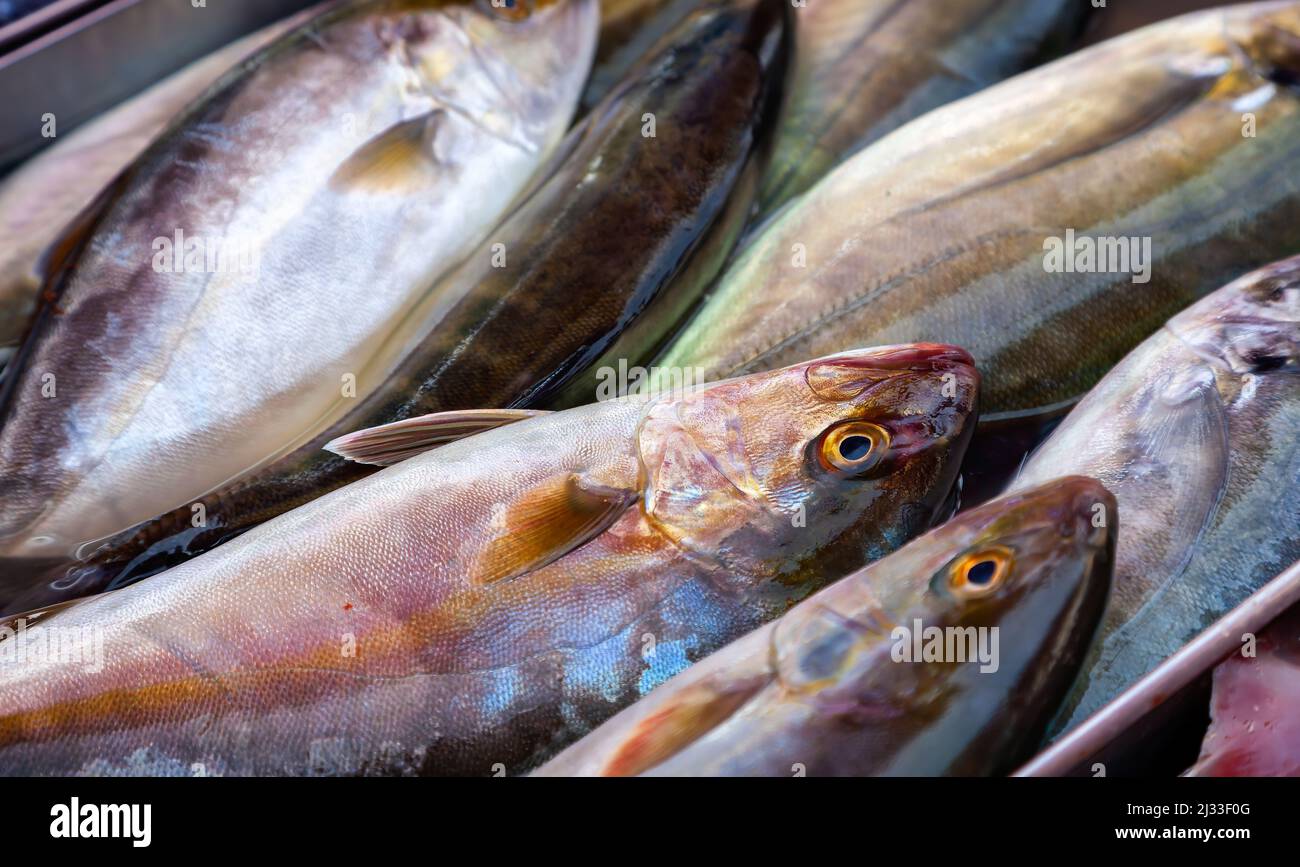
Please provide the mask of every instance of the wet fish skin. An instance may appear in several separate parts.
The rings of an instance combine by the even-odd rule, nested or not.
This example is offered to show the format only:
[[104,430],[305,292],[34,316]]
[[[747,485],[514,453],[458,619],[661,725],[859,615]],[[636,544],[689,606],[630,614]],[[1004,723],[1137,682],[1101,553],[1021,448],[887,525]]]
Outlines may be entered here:
[[[1056,703],[1068,688],[1102,613],[1110,579],[1116,514],[1114,499],[1095,479],[1066,478],[992,502],[962,514],[887,557],[815,594],[778,620],[724,648],[662,686],[539,769],[539,775],[844,776],[877,775],[985,775],[1005,772],[1032,750]],[[998,630],[997,652],[984,658],[921,662],[895,652],[901,641],[911,645],[918,620],[923,628]],[[983,590],[961,579],[970,563],[1002,562]],[[1098,506],[1108,518],[1098,527]]]
[[[484,408],[563,408],[596,400],[600,368],[647,357],[711,281],[734,244],[752,202],[758,170],[753,157],[772,125],[783,67],[781,3],[765,0],[720,4],[689,16],[661,47],[660,54],[600,106],[593,122],[575,132],[572,151],[552,175],[431,298],[437,303],[411,317],[436,322],[382,385],[345,416],[291,453],[202,497],[207,525],[196,529],[190,503],[115,535],[70,567],[63,564],[0,603],[0,611],[22,611],[129,583],[202,553],[280,513],[374,471],[322,450],[338,435],[435,412]],[[656,138],[642,138],[643,115],[649,110],[657,117]]]
[[[703,367],[709,377],[725,377],[859,344],[943,339],[969,348],[986,376],[984,417],[1023,412],[1078,399],[1129,351],[1179,310],[1253,267],[1300,252],[1300,177],[1291,170],[1300,156],[1300,93],[1286,84],[1300,68],[1300,3],[1238,5],[1172,20],[1075,54],[927,114],[870,146],[835,170],[749,244],[659,364]],[[1135,285],[1130,273],[1047,273],[1044,243],[1072,229],[1082,236],[1152,239],[1150,282]],[[1256,137],[1244,137],[1242,114],[1253,113]]]
[[821,0],[794,9],[796,45],[793,71],[771,165],[764,177],[758,209],[759,221],[806,191],[843,160],[924,112],[971,94],[1027,67],[1049,46],[1079,32],[1089,5],[1060,0]]
[[590,111],[646,56],[654,45],[687,15],[711,2],[715,6],[722,6],[731,0],[601,0],[601,29],[593,68],[581,100],[581,114]]
[[1300,716],[1295,705],[1300,698],[1300,607],[1292,607],[1257,637],[1253,656],[1234,654],[1214,668],[1211,706],[1211,721],[1196,764],[1186,772],[1187,776],[1300,777]]
[[[124,173],[53,303],[43,309],[10,380],[0,435],[0,553],[9,557],[56,556],[192,500],[314,433],[348,408],[347,385],[364,396],[386,376],[400,347],[388,338],[439,276],[479,244],[564,134],[581,88],[597,28],[595,0],[544,3],[528,16],[467,0],[372,0],[329,11],[227,76]],[[159,271],[158,238],[172,239],[178,229],[194,238],[246,242],[258,253],[254,269]],[[46,374],[57,377],[57,397],[48,399]]]
[[37,294],[42,281],[41,257],[60,234],[114,177],[140,155],[172,119],[234,65],[320,11],[313,7],[260,29],[196,61],[139,94],[64,136],[0,181],[0,351],[18,345],[36,307]]
[[1061,473],[1085,473],[1102,481],[1115,495],[1125,519],[1119,534],[1113,595],[1095,647],[1051,732],[1053,736],[1072,728],[1300,557],[1300,495],[1292,481],[1300,477],[1300,452],[1294,432],[1300,427],[1300,257],[1251,272],[1175,316],[1101,381],[1030,458],[1010,489],[1023,490]]
[[[922,345],[864,350],[673,395],[619,399],[518,422],[414,457],[286,514],[207,554],[143,583],[71,604],[43,621],[49,627],[98,630],[103,639],[103,671],[0,654],[0,772],[49,774],[186,773],[195,761],[214,774],[401,773],[490,774],[498,763],[514,774],[533,766],[686,665],[783,611],[830,578],[894,549],[937,517],[972,429],[979,380],[967,354],[953,347]],[[852,470],[828,469],[821,456],[843,424],[883,426],[893,435]],[[595,535],[559,538],[555,531],[595,501],[608,507]]]

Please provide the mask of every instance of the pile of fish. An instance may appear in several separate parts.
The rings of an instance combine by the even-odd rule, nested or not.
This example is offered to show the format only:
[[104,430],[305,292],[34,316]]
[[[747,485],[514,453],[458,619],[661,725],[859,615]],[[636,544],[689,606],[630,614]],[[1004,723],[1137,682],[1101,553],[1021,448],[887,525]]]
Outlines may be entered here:
[[[316,6],[206,57],[69,135],[0,181],[0,775],[988,775],[1009,773],[1094,715],[1300,556],[1300,0],[1235,5],[1174,18],[1076,51],[1090,8],[1063,0],[552,0],[340,0]],[[1300,773],[1300,739],[1285,714],[1300,698],[1294,611],[1216,671],[1212,728],[1189,774]]]

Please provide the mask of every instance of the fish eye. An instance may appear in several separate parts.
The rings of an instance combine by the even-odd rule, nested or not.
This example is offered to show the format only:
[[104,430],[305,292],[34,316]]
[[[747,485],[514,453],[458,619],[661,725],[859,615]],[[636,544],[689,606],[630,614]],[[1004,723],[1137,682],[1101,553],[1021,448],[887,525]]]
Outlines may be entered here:
[[991,546],[967,553],[954,561],[949,571],[949,586],[955,592],[970,597],[977,597],[990,593],[1004,583],[1015,560],[1010,549],[999,546]]
[[874,423],[859,421],[852,421],[837,425],[823,434],[818,450],[820,461],[824,468],[854,474],[863,472],[877,465],[889,447],[891,437],[886,429]]
[[488,14],[507,21],[520,21],[528,18],[531,13],[533,0],[479,0],[479,6]]

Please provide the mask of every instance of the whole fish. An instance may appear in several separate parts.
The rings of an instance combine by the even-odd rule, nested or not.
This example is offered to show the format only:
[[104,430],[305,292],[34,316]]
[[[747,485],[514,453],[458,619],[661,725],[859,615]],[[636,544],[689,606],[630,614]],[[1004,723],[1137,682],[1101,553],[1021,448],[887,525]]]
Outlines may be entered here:
[[777,775],[985,775],[1005,772],[1033,748],[1054,707],[1067,690],[1101,616],[1109,586],[1114,544],[1115,502],[1103,486],[1088,478],[1067,478],[969,510],[879,562],[822,590],[780,618],[708,657],[619,714],[537,771],[538,775]]
[[1215,668],[1210,712],[1211,722],[1203,742],[1197,763],[1187,772],[1187,776],[1300,776],[1300,607],[1292,607],[1256,638],[1252,655],[1234,654]]
[[934,108],[966,96],[1024,69],[1053,44],[1062,43],[1078,32],[1088,5],[1065,0],[819,0],[794,7],[796,45],[792,75],[770,168],[763,177],[758,213],[767,216],[811,187],[842,160],[896,128]]
[[1125,520],[1118,536],[1114,591],[1095,646],[1051,733],[1073,727],[1218,619],[1300,556],[1300,439],[1300,257],[1248,274],[1177,315],[1104,378],[1028,461],[1010,489],[1024,490],[1063,473],[1087,474],[1102,481],[1115,495]]
[[1129,351],[1180,309],[1249,269],[1300,251],[1300,92],[1300,2],[1239,5],[1174,19],[1077,53],[930,113],[863,150],[802,197],[749,245],[660,364],[703,368],[709,378],[731,376],[853,346],[916,340],[948,340],[970,349],[986,378],[984,415],[1034,411],[1077,399]]
[[[110,538],[70,568],[61,565],[23,594],[0,600],[0,610],[26,610],[136,580],[192,557],[275,515],[374,471],[323,450],[327,442],[351,431],[450,410],[553,408],[589,403],[598,396],[599,371],[616,369],[620,359],[644,358],[680,319],[720,268],[750,208],[758,171],[753,157],[771,123],[781,80],[783,19],[780,0],[741,0],[695,12],[664,40],[657,56],[621,85],[565,146],[569,154],[547,180],[430,299],[437,312],[422,311],[411,318],[437,322],[386,381],[346,416],[294,451],[199,498],[205,518],[198,526],[190,502]],[[647,112],[655,115],[654,137],[644,137]]]
[[270,25],[196,61],[134,97],[66,135],[56,137],[53,144],[0,181],[0,353],[18,344],[35,309],[42,278],[41,257],[61,233],[113,178],[139,156],[178,113],[239,62],[319,11],[315,7]]
[[55,272],[65,274],[56,297],[41,310],[7,385],[0,440],[0,556],[25,557],[66,555],[79,545],[186,503],[315,433],[383,380],[405,344],[390,337],[443,272],[473,250],[523,190],[568,126],[594,47],[598,11],[594,0],[570,0],[504,7],[468,0],[369,0],[329,11],[279,40],[225,78],[124,172],[78,248]]
[[95,643],[77,664],[0,645],[0,772],[12,774],[187,774],[195,763],[214,774],[402,773],[483,774],[526,771],[685,666],[773,617],[827,580],[895,549],[937,517],[971,431],[979,378],[966,354],[955,347],[921,345],[863,350],[746,378],[662,394],[622,398],[524,420],[420,454],[271,521],[220,548],[135,586],[69,604],[34,624]]

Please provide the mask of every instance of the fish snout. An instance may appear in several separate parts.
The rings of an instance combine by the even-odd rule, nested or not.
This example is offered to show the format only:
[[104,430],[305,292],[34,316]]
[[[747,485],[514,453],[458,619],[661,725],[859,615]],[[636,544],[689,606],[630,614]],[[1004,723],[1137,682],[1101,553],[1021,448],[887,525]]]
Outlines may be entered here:
[[805,377],[810,390],[822,400],[841,401],[858,399],[877,386],[900,377],[924,377],[934,380],[942,397],[967,403],[966,410],[972,409],[979,378],[972,356],[962,348],[946,344],[916,343],[857,350],[815,360],[806,364]]
[[968,351],[955,345],[936,343],[914,343],[876,347],[852,351],[824,359],[822,363],[852,368],[857,367],[888,371],[926,371],[959,366],[974,368],[975,361]]
[[1062,479],[1059,483],[1066,501],[1065,520],[1069,527],[1069,534],[1079,538],[1085,548],[1100,550],[1113,548],[1118,515],[1117,498],[1099,481],[1090,477],[1072,476]]

